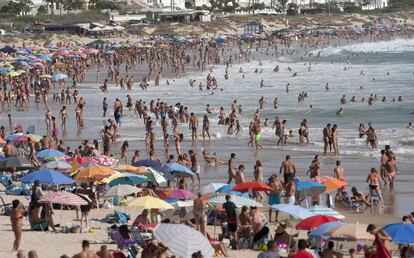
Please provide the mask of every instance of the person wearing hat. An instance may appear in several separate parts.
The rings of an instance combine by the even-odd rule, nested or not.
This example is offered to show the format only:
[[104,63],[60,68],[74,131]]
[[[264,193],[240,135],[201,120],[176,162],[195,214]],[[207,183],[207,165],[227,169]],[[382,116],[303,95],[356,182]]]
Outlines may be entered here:
[[291,235],[286,232],[287,224],[281,221],[275,231],[274,240],[277,246],[278,245],[283,243],[289,245],[290,248],[294,248],[295,244],[296,246],[296,242],[293,238],[298,236],[298,233]]

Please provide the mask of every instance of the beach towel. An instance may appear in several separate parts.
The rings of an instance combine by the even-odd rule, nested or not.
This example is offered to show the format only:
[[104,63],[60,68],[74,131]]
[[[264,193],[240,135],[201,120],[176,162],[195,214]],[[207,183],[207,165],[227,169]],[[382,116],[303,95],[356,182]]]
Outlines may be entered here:
[[114,214],[117,219],[118,219],[118,223],[122,224],[126,224],[130,219],[130,216],[124,213],[119,211],[115,211]]

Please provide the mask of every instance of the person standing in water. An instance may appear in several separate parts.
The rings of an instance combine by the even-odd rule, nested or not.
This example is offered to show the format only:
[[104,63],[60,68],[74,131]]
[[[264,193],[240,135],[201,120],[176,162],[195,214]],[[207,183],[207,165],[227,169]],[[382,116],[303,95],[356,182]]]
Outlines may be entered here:
[[198,119],[198,117],[193,113],[191,113],[190,116],[189,128],[192,132],[192,140],[193,142],[197,141],[197,128],[199,124]]
[[228,161],[228,180],[227,184],[230,184],[235,177],[236,172],[235,171],[235,159],[236,155],[235,153],[231,153],[230,158]]
[[282,162],[279,173],[280,175],[283,172],[284,183],[286,184],[288,181],[289,177],[294,177],[296,173],[296,168],[293,162],[290,157],[290,155],[288,155],[285,157],[285,161]]

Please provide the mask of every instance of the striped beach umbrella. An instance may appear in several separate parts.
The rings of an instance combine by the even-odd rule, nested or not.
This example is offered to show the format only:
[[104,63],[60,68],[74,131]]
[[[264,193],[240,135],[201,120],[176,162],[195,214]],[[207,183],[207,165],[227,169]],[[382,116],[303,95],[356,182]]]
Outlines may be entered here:
[[203,257],[208,258],[213,257],[214,253],[214,250],[210,243],[208,239],[198,231],[187,226],[182,224],[169,224],[163,223],[156,226],[154,230],[154,235],[157,240],[162,241],[168,244],[169,251],[174,254],[184,258],[191,258],[193,253],[201,251]]
[[68,192],[59,191],[57,192],[50,192],[45,194],[39,201],[41,203],[53,203],[58,204],[75,206],[86,205],[88,204],[87,201],[76,195]]
[[323,206],[320,206],[316,205],[314,206],[308,208],[308,209],[312,214],[317,215],[325,215],[337,218],[337,219],[341,219],[341,220],[345,218],[346,217],[335,210],[334,209]]

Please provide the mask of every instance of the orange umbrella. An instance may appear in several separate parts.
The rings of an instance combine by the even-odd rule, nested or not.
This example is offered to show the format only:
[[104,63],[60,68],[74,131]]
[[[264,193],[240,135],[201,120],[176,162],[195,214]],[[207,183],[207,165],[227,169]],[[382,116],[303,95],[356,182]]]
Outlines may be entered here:
[[79,170],[74,179],[78,182],[84,182],[99,181],[116,173],[116,171],[108,167],[102,166],[97,166],[99,165],[95,166],[85,167]]
[[245,182],[238,184],[230,190],[232,191],[236,191],[244,193],[244,192],[248,192],[250,189],[256,191],[269,191],[273,192],[274,191],[272,188],[265,184],[256,181],[253,181],[249,182]]
[[324,176],[320,177],[317,177],[310,180],[310,181],[314,182],[318,182],[321,183],[326,186],[326,188],[325,192],[330,192],[338,189],[339,188],[346,186],[348,184],[344,181],[342,181],[329,176]]

